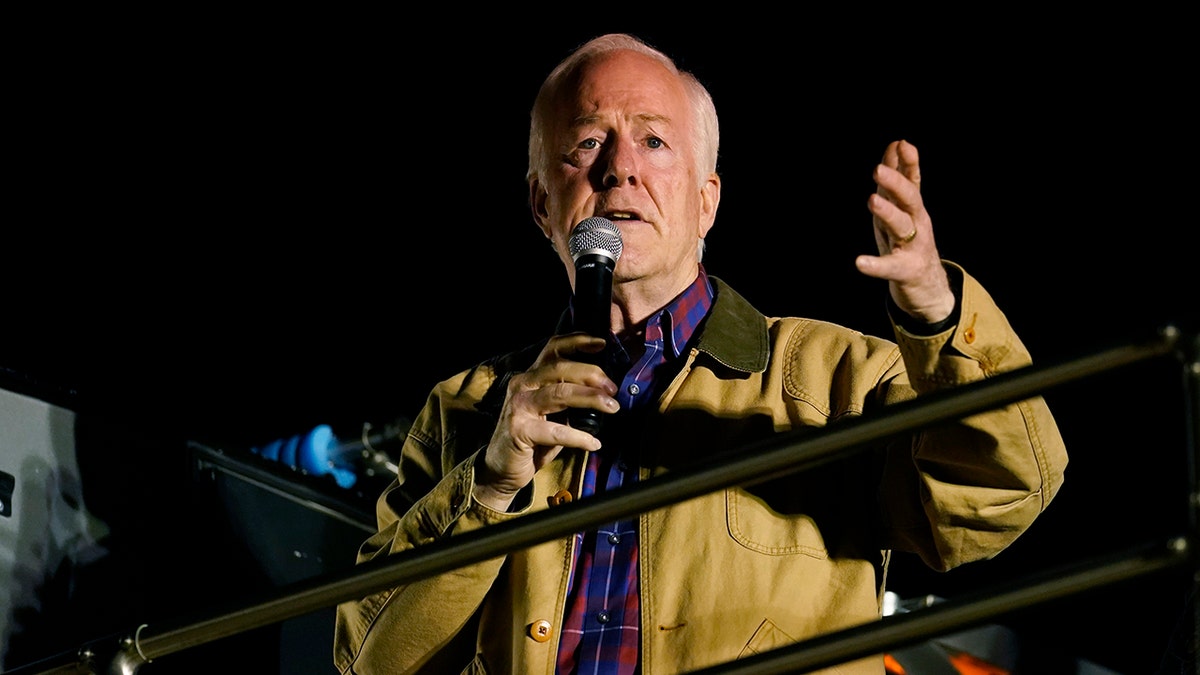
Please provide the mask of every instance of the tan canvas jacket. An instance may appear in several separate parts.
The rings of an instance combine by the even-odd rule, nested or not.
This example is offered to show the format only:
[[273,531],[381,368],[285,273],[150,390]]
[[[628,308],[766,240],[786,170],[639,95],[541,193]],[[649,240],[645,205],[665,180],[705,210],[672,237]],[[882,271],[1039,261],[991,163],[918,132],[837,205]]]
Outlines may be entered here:
[[[890,550],[912,551],[939,571],[996,555],[1029,527],[1059,489],[1068,458],[1055,422],[1041,397],[919,432],[901,443],[744,488],[734,487],[640,515],[639,522],[642,674],[685,673],[880,618],[883,568]],[[959,267],[947,264],[962,279],[958,325],[933,337],[918,337],[896,327],[896,343],[816,320],[764,317],[719,278],[713,309],[689,347],[685,362],[638,433],[643,480],[786,430],[824,427],[927,392],[967,383],[1031,363],[1028,352],[985,290]],[[568,575],[573,563],[569,537],[338,606],[334,661],[340,673],[506,673],[553,675]],[[498,513],[472,500],[474,462],[490,439],[504,391],[505,374],[526,368],[538,351],[489,361],[438,385],[410,429],[397,479],[377,502],[379,532],[363,544],[357,559],[364,562],[560,504],[562,489],[579,496],[583,452],[567,451],[538,473],[514,513]],[[883,673],[882,659],[873,657],[831,669],[839,673]]]

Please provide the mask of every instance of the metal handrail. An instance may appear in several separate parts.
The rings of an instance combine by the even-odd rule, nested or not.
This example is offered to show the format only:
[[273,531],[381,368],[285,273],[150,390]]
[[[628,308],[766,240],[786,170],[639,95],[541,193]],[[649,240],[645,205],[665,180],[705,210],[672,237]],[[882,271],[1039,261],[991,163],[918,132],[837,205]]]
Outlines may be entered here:
[[997,585],[976,594],[968,594],[908,613],[889,616],[879,621],[828,634],[710,668],[692,671],[690,675],[766,675],[803,673],[859,658],[886,653],[955,631],[980,625],[1013,612],[1166,570],[1194,563],[1196,552],[1195,540],[1182,536],[1159,543],[1145,545],[1117,554],[1049,571],[1002,585]]
[[[817,432],[790,432],[722,454],[706,462],[606,493],[431,543],[358,566],[347,572],[312,579],[280,588],[260,602],[173,627],[142,626],[117,641],[99,641],[84,645],[76,652],[10,672],[3,675],[59,675],[102,672],[94,669],[107,663],[106,673],[132,673],[156,658],[355,599],[397,585],[422,579],[570,534],[589,527],[641,513],[732,486],[747,485],[810,468],[860,450],[863,446],[901,433],[966,416],[1038,395],[1049,389],[1112,370],[1177,353],[1183,340],[1179,329],[1169,324],[1147,340],[1122,344],[1056,363],[1030,366],[882,409],[878,414],[846,421]],[[1190,533],[1159,546],[1160,554],[1118,562],[1115,567],[1081,572],[1088,585],[1113,582],[1142,570],[1147,573],[1184,562],[1191,553]],[[831,654],[856,653],[862,638],[857,630],[846,636],[831,634],[820,641],[827,651],[811,662],[830,663]],[[921,611],[941,631],[947,623],[933,619],[951,617],[955,621],[981,617],[956,604],[932,614]],[[871,653],[878,653],[888,631],[902,622],[889,619],[861,629],[871,635]],[[1041,587],[1040,598],[1050,598],[1081,585],[1072,574],[1055,573],[1062,590],[1056,593]],[[1036,603],[1038,596],[1019,592],[999,597],[999,604]],[[846,638],[850,644],[829,651],[829,642]],[[906,626],[925,624],[915,618],[903,621]],[[808,641],[786,651],[792,652],[814,642]],[[912,634],[896,640],[914,639]]]

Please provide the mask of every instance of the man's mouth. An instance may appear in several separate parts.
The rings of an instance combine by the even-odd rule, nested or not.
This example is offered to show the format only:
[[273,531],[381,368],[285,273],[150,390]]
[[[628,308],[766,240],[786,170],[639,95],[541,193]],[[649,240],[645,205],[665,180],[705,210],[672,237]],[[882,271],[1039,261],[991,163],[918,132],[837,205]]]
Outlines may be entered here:
[[629,211],[614,211],[603,214],[609,219],[615,222],[624,221],[641,220],[640,215],[635,212]]

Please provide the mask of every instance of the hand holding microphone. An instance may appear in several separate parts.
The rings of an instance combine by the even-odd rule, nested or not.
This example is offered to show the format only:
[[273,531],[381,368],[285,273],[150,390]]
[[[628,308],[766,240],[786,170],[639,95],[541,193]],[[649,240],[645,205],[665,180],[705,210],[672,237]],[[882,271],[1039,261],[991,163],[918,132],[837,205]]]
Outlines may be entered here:
[[[622,251],[623,245],[619,229],[607,218],[595,216],[583,220],[575,226],[568,241],[568,247],[575,264],[575,282],[573,308],[574,328],[595,337],[608,338],[611,332],[611,306],[613,271]],[[591,409],[572,409],[567,417],[569,425],[598,436],[601,425],[600,413]],[[581,359],[591,363],[602,364],[604,352]]]
[[[496,511],[505,511],[519,491],[529,484],[536,472],[556,455],[563,445],[558,424],[562,422],[591,436],[588,443],[572,443],[572,447],[590,450],[600,449],[599,435],[602,416],[598,411],[586,408],[562,408],[562,400],[576,394],[582,387],[568,386],[565,392],[554,384],[563,382],[556,373],[565,361],[602,365],[604,352],[590,353],[578,349],[579,336],[555,336],[549,341],[530,368],[511,377],[498,425],[476,474],[475,498]],[[611,332],[611,304],[613,271],[622,249],[620,230],[607,218],[593,217],[576,224],[569,237],[567,246],[576,266],[572,331],[607,340]],[[604,404],[614,412],[618,407],[616,400],[608,397]]]

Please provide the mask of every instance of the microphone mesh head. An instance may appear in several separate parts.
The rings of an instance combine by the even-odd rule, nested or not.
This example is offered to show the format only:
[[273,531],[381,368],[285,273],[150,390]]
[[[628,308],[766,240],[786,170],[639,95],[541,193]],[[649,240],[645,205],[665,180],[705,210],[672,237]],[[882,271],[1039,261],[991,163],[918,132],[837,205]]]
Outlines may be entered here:
[[623,245],[620,231],[609,219],[593,215],[577,224],[572,231],[568,243],[569,250],[573,260],[578,260],[581,255],[590,254],[598,254],[613,258],[614,262],[620,258]]

